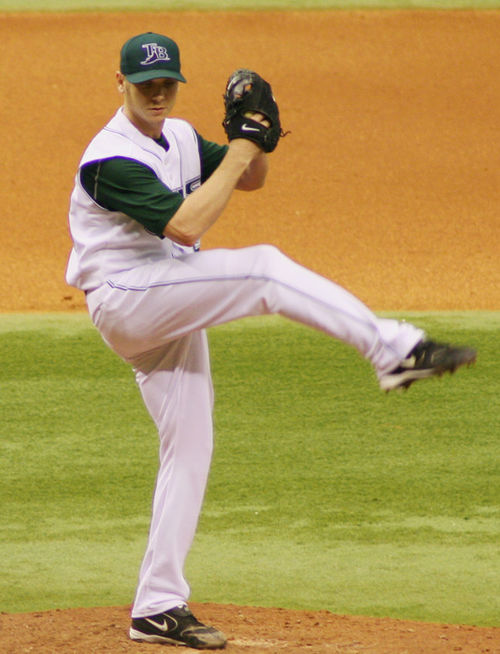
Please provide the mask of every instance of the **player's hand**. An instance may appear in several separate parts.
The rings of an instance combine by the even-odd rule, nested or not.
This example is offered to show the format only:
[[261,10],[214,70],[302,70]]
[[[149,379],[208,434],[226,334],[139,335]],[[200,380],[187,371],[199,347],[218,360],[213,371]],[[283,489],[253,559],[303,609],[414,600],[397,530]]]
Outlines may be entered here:
[[249,118],[265,126],[266,127],[270,127],[271,125],[270,121],[262,114],[257,112],[255,113],[250,112],[246,112],[244,115]]
[[[229,147],[232,149],[236,148],[243,153],[247,153],[252,155],[252,160],[260,154],[264,156],[265,154],[259,145],[254,141],[242,137],[240,138],[236,138],[230,141]],[[266,127],[269,127],[270,123],[268,119],[263,114],[255,112],[246,112],[245,116]],[[246,189],[246,184],[244,183],[245,175],[240,182],[237,188],[242,189]]]

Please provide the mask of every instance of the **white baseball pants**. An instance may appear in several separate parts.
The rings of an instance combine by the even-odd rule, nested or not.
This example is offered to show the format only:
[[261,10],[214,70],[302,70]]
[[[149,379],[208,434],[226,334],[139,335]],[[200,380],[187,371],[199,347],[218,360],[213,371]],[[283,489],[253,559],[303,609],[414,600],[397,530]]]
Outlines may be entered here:
[[99,288],[86,295],[91,317],[106,343],[119,355],[133,366],[144,402],[157,427],[160,441],[159,469],[155,491],[148,544],[141,568],[132,616],[138,618],[158,614],[188,600],[189,587],[184,577],[184,563],[193,539],[202,505],[211,458],[213,393],[205,328],[248,316],[278,314],[316,329],[353,346],[372,363],[378,376],[393,370],[423,336],[423,332],[408,323],[376,317],[365,305],[343,288],[291,260],[273,246],[261,245],[235,250],[209,250],[152,263],[115,275]]

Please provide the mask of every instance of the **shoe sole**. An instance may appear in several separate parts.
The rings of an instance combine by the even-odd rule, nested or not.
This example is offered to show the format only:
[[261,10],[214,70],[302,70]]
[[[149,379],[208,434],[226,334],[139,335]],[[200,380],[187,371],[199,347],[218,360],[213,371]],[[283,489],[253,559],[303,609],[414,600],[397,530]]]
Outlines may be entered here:
[[185,645],[185,644],[167,637],[151,634],[146,634],[136,630],[130,627],[129,635],[130,639],[137,642],[161,643],[177,645]]
[[441,376],[447,372],[451,374],[464,365],[471,366],[476,362],[476,354],[475,350],[469,349],[462,349],[459,354],[455,354],[452,360],[440,364],[432,368],[404,370],[395,374],[389,374],[381,378],[379,383],[382,390],[387,392],[392,390],[401,389],[407,390],[413,382],[435,376]]
[[226,641],[218,643],[205,643],[196,645],[190,644],[164,636],[152,634],[147,634],[130,627],[129,632],[129,638],[135,642],[140,642],[157,643],[188,647],[196,649],[223,649],[226,645]]

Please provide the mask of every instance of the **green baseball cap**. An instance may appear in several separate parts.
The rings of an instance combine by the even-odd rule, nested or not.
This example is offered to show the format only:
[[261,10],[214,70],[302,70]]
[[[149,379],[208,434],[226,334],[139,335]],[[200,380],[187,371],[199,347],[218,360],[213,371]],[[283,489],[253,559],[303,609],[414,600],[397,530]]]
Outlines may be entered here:
[[120,70],[130,83],[138,83],[157,78],[170,78],[183,82],[187,82],[180,70],[180,63],[179,48],[173,40],[165,36],[150,32],[131,37],[122,47],[121,52]]

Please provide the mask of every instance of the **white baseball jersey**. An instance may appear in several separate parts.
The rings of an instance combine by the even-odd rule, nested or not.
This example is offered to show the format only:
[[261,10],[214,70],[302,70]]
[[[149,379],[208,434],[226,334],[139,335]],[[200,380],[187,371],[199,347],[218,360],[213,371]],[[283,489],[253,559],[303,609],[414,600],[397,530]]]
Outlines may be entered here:
[[95,137],[84,152],[75,181],[75,185],[71,198],[69,222],[73,245],[67,269],[66,278],[68,284],[86,291],[99,287],[111,274],[131,269],[140,265],[173,256],[180,250],[185,250],[167,238],[161,239],[156,235],[149,233],[140,223],[123,213],[110,211],[102,207],[87,194],[80,181],[80,170],[85,164],[113,157],[122,157],[132,159],[148,166],[171,191],[180,193],[184,197],[200,185],[201,173],[197,135],[191,124],[179,119],[167,119],[164,124],[163,133],[169,145],[168,151],[138,130],[125,116],[121,107],[113,118]]

